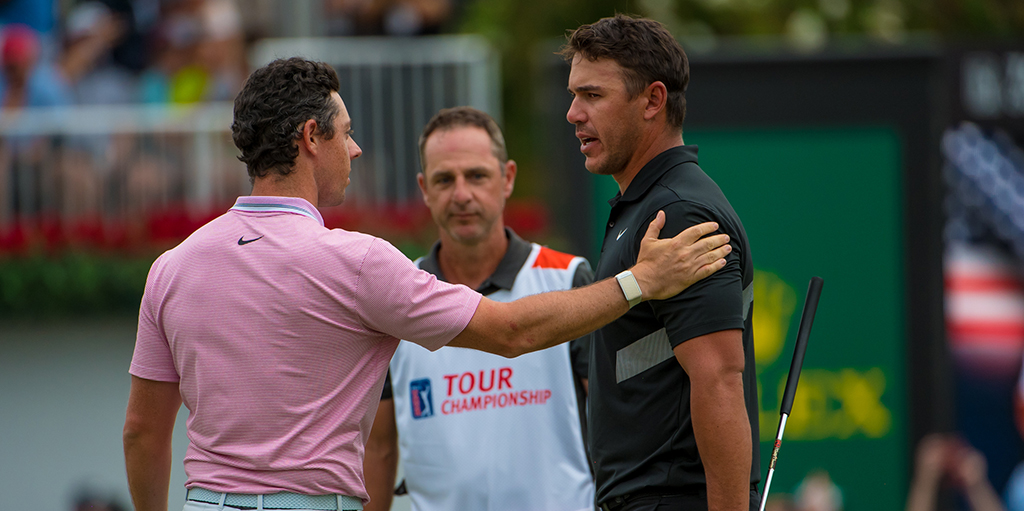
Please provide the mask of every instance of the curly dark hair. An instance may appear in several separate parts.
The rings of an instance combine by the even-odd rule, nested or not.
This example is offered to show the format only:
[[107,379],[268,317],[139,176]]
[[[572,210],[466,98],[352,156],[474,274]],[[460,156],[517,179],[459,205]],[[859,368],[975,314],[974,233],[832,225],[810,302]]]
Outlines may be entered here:
[[[491,140],[492,152],[502,165],[508,160],[507,151],[502,132],[492,117],[483,111],[467,106],[460,106],[441,110],[431,118],[425,127],[419,139],[419,146],[421,167],[425,166],[424,148],[430,135],[437,131],[446,130],[462,127],[477,127],[487,132]],[[504,165],[501,170],[504,172]]]
[[619,14],[613,17],[604,18],[592,24],[583,25],[567,34],[567,41],[558,53],[570,64],[577,54],[589,60],[611,59],[624,69],[623,80],[631,99],[635,98],[650,84],[656,81],[663,81],[668,93],[666,108],[668,124],[681,130],[686,112],[686,101],[685,94],[689,79],[688,59],[682,47],[659,21]]
[[329,64],[294,57],[287,59],[278,59],[255,71],[249,76],[234,102],[234,119],[231,126],[233,141],[242,154],[237,158],[246,164],[251,181],[275,172],[285,176],[292,171],[299,151],[295,141],[301,136],[303,123],[310,119],[315,120],[319,131],[329,140],[335,135],[334,120],[340,109],[330,94],[339,90],[339,77]]

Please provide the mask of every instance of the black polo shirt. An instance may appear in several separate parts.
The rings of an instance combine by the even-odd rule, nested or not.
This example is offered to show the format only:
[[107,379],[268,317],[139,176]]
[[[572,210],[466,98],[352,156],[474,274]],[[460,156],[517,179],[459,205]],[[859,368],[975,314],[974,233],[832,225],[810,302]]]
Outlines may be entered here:
[[724,268],[668,300],[643,302],[595,333],[589,376],[590,390],[589,446],[595,467],[598,503],[638,492],[684,493],[706,496],[704,469],[696,445],[690,415],[690,380],[672,353],[672,348],[689,339],[727,329],[742,329],[745,358],[744,382],[746,405],[751,426],[753,454],[751,483],[760,481],[755,369],[751,320],[753,269],[748,241],[739,218],[718,186],[697,165],[697,146],[679,146],[663,152],[646,164],[625,191],[609,201],[612,207],[596,274],[598,280],[613,276],[635,264],[642,238],[659,209],[666,212],[666,224],[659,237],[671,237],[691,226],[708,221],[718,222],[721,231],[730,235],[732,248]]
[[[505,231],[509,243],[505,254],[492,275],[475,290],[485,296],[501,290],[511,290],[517,276],[532,251],[532,244],[522,239],[511,229],[506,226]],[[578,402],[582,404],[587,401],[580,385],[580,380],[587,377],[592,333],[570,342],[570,357],[577,389]],[[436,276],[439,280],[448,282],[440,268],[438,260],[438,254],[441,247],[439,240],[433,246],[428,254],[419,263],[420,268]],[[581,287],[593,282],[594,276],[588,264],[579,264],[573,278],[573,287]],[[390,373],[388,371],[381,399],[393,399],[393,394]]]

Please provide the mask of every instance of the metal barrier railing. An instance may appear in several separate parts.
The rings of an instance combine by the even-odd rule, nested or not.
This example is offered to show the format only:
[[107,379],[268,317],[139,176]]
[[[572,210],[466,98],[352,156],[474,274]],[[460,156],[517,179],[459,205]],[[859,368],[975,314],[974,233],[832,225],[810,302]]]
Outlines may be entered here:
[[267,39],[256,43],[250,55],[250,62],[254,68],[277,58],[300,56],[329,63],[337,70],[341,84],[341,94],[352,118],[355,138],[365,153],[354,166],[354,173],[367,172],[373,178],[361,179],[354,175],[348,195],[373,204],[401,202],[419,198],[414,178],[419,169],[418,136],[426,123],[439,109],[456,106],[472,106],[488,113],[500,122],[500,61],[497,53],[484,38],[474,35],[446,35],[412,38],[376,37],[284,39]]
[[[250,182],[230,137],[233,104],[225,102],[176,107],[145,105],[88,106],[0,111],[0,239],[10,226],[31,223],[40,219],[55,219],[65,224],[88,217],[93,222],[131,224],[168,208],[183,208],[195,215],[203,216],[250,192]],[[254,68],[278,57],[298,55],[327,62],[335,67],[363,156],[354,163],[352,183],[346,195],[351,206],[374,208],[419,201],[414,175],[419,171],[418,135],[429,118],[441,108],[471,104],[497,117],[500,110],[497,56],[485,40],[476,36],[438,36],[415,38],[274,39],[257,42],[250,57]]]
[[203,210],[250,191],[248,177],[230,138],[231,103],[211,103],[187,107],[120,105],[5,110],[0,115],[0,226],[18,219],[54,217],[67,221],[82,217],[127,218],[173,204]]

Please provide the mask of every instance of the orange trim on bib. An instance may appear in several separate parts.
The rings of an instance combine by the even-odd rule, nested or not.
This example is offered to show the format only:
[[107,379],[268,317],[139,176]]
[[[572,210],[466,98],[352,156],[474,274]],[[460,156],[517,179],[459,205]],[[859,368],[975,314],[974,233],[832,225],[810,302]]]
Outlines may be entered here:
[[571,263],[574,257],[573,255],[560,252],[545,247],[541,247],[532,268],[567,269]]

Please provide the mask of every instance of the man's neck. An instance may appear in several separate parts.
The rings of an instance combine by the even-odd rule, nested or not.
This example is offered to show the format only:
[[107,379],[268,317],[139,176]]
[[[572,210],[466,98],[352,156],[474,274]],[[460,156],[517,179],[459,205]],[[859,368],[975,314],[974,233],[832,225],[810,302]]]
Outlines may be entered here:
[[294,168],[288,175],[282,175],[273,171],[263,177],[257,177],[254,181],[251,196],[273,196],[302,198],[308,201],[315,207],[319,206],[318,196],[316,184],[310,172],[303,172],[298,168]]
[[629,185],[647,163],[668,149],[684,145],[682,134],[673,130],[660,133],[660,135],[649,140],[642,140],[633,156],[622,171],[611,174],[619,186],[620,193],[624,194]]
[[491,232],[487,239],[475,244],[465,244],[457,242],[442,232],[440,248],[438,252],[438,265],[447,282],[455,284],[462,284],[472,289],[476,289],[495,272],[507,252],[509,243],[502,225]]

